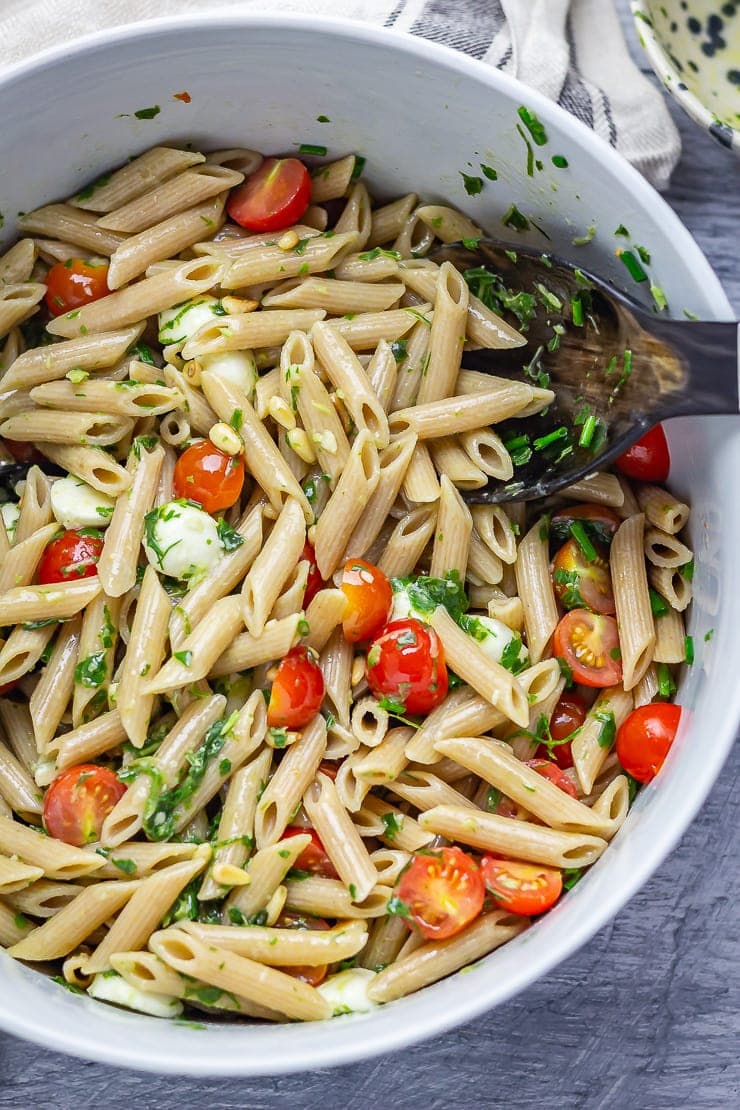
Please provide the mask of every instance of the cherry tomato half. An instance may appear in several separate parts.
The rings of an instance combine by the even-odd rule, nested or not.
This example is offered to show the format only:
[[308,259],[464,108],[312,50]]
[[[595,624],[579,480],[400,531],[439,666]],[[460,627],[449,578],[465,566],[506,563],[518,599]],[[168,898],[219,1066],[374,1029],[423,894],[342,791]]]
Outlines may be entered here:
[[347,599],[348,604],[343,623],[344,636],[351,643],[369,639],[376,635],[385,625],[392,606],[392,590],[389,580],[379,568],[361,559],[350,559],[344,566],[341,588]]
[[127,789],[111,770],[92,764],[85,764],[69,768],[57,776],[52,782],[45,796],[43,811],[44,825],[49,835],[67,843],[79,847],[99,840],[104,821]]
[[[330,929],[328,922],[321,918],[295,913],[283,912],[276,922],[276,927],[290,929],[325,931]],[[312,986],[318,986],[326,976],[329,965],[291,965],[289,966],[281,966],[279,970],[296,978],[308,983]]]
[[661,483],[667,481],[670,465],[670,457],[666,437],[662,427],[659,423],[643,436],[624,453],[615,460],[616,467],[627,476],[636,479],[656,483]]
[[318,712],[324,697],[324,680],[321,670],[312,653],[305,646],[299,645],[291,650],[282,660],[273,683],[267,713],[268,727],[286,727],[290,729],[303,728]]
[[617,624],[613,617],[592,613],[584,608],[572,610],[564,616],[556,627],[553,639],[554,654],[563,659],[572,670],[574,680],[580,684],[592,687],[608,687],[618,685],[622,679],[622,671]]
[[57,316],[81,307],[105,296],[110,292],[107,284],[108,264],[101,260],[86,260],[79,258],[72,258],[51,267],[46,277],[47,291],[45,295],[45,303],[52,316]]
[[303,601],[304,611],[318,592],[322,589],[325,584],[319,571],[317,566],[314,548],[307,539],[301,555],[301,561],[308,561],[310,564]]
[[617,731],[616,749],[618,758],[625,771],[641,783],[647,783],[658,773],[675,738],[681,715],[681,707],[670,703],[654,703],[642,706],[632,711]]
[[291,825],[286,828],[283,838],[301,835],[307,835],[311,836],[311,841],[302,852],[295,862],[295,869],[319,875],[323,877],[337,879],[338,875],[317,833],[312,828],[303,828]]
[[192,500],[201,504],[206,511],[211,513],[229,508],[237,502],[241,494],[245,476],[245,466],[241,456],[231,456],[217,447],[207,438],[189,446],[177,459],[174,474],[174,488],[176,497]]
[[4,696],[13,690],[17,686],[21,679],[16,679],[12,681],[7,683],[0,686],[0,697]]
[[10,453],[17,462],[26,463],[37,463],[46,461],[44,457],[31,443],[24,441],[16,441],[4,438],[2,438],[2,444]]
[[561,696],[552,713],[549,726],[551,738],[557,742],[552,748],[552,756],[546,745],[541,745],[535,754],[539,758],[553,758],[558,767],[565,770],[573,766],[572,743],[566,739],[577,729],[582,726],[586,716],[587,708],[580,697],[574,693],[565,691]]
[[499,859],[486,854],[481,861],[481,870],[486,888],[492,893],[500,906],[515,914],[530,916],[541,914],[550,908],[558,899],[562,890],[562,876],[560,871],[539,865]]
[[590,561],[586,557],[576,539],[569,539],[558,551],[553,562],[553,581],[554,589],[563,607],[567,609],[580,608],[587,608],[597,613],[612,614],[616,612],[608,562],[595,544],[596,557]]
[[408,908],[409,918],[426,939],[440,940],[453,936],[478,916],[483,906],[485,892],[480,870],[472,857],[457,847],[446,847],[437,852],[415,854],[410,865],[403,873],[397,887],[397,896]]
[[554,763],[546,759],[537,758],[526,761],[527,765],[543,777],[549,780],[560,789],[572,797],[577,797],[577,792],[575,786],[569,777]]
[[68,530],[48,544],[41,557],[38,569],[38,582],[43,585],[67,581],[71,579],[92,577],[97,575],[97,564],[103,549],[103,539],[93,530],[78,531]]
[[390,699],[410,715],[426,715],[445,699],[448,688],[448,678],[442,644],[433,629],[413,618],[391,621],[369,647],[367,658],[367,680],[374,697]]
[[589,503],[563,507],[552,516],[550,524],[550,537],[556,542],[564,542],[570,535],[570,525],[575,522],[584,522],[588,536],[606,545],[610,543],[614,534],[622,522],[618,515],[610,508],[603,506]]
[[296,158],[279,159],[271,156],[265,160],[258,170],[232,191],[227,204],[227,211],[230,218],[239,225],[253,231],[277,231],[295,224],[304,214],[310,203],[311,183],[307,167]]

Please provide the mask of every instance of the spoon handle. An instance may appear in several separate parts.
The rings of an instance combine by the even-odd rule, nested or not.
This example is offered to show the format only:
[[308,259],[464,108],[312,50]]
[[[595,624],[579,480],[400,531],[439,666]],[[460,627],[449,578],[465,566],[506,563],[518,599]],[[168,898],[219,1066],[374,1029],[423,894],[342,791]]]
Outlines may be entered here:
[[687,380],[681,391],[665,393],[659,402],[657,415],[660,419],[682,415],[737,414],[740,410],[740,322],[682,322],[655,319],[651,321],[651,333],[669,345],[682,361],[687,372]]

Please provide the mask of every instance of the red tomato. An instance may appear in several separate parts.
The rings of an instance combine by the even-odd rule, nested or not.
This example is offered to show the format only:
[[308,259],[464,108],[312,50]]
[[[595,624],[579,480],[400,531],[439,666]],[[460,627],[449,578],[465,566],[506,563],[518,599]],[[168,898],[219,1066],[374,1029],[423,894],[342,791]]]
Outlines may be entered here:
[[174,489],[176,497],[197,501],[209,513],[229,508],[237,502],[241,494],[245,476],[245,466],[241,456],[231,456],[217,447],[207,438],[189,446],[177,459],[174,474]]
[[600,505],[590,504],[567,506],[561,509],[552,516],[550,524],[550,537],[563,542],[570,534],[570,525],[575,521],[583,521],[592,527],[588,531],[591,536],[595,535],[607,544],[622,522],[620,518],[612,509]]
[[338,875],[334,866],[325,850],[322,842],[316,832],[310,828],[303,828],[291,825],[287,827],[283,835],[284,838],[300,835],[310,835],[311,843],[307,845],[295,862],[295,869],[319,875],[323,877],[337,879]]
[[479,868],[472,857],[457,847],[445,847],[438,851],[415,854],[410,864],[403,873],[397,887],[397,897],[408,908],[409,918],[426,939],[441,940],[455,935],[478,916],[483,906],[485,891]]
[[318,773],[324,774],[333,781],[335,781],[343,760],[334,761],[322,760],[318,769]]
[[593,687],[606,687],[618,685],[622,679],[622,667],[619,652],[619,638],[616,620],[612,617],[592,613],[585,609],[578,608],[571,611],[564,616],[556,627],[553,639],[554,654],[563,659],[572,671],[574,680],[580,684]]
[[527,765],[566,793],[573,797],[577,797],[577,792],[575,786],[569,777],[554,763],[546,759],[537,758],[526,761]]
[[562,890],[562,876],[559,870],[534,864],[511,861],[484,855],[481,864],[481,870],[486,888],[492,893],[499,905],[513,913],[530,916],[542,913],[550,908],[558,899]]
[[619,761],[628,774],[642,783],[650,782],[660,769],[675,737],[681,714],[681,708],[675,704],[665,703],[655,703],[642,706],[632,711],[617,731],[616,750]]
[[4,696],[11,691],[17,686],[21,679],[17,679],[1,686],[0,687],[0,696]]
[[558,550],[553,562],[553,583],[555,592],[564,608],[569,609],[586,607],[597,613],[612,614],[616,612],[608,562],[596,546],[597,556],[591,561],[587,560],[577,541],[571,538]]
[[654,483],[661,483],[667,481],[670,465],[670,459],[667,442],[662,426],[658,424],[643,436],[624,453],[615,460],[616,467],[628,477]]
[[126,787],[111,770],[92,764],[85,764],[69,768],[61,773],[52,782],[45,796],[43,812],[44,825],[49,835],[69,844],[79,847],[100,840],[103,822],[126,791]]
[[344,637],[351,643],[369,639],[376,635],[385,624],[392,606],[392,591],[389,580],[380,569],[361,559],[350,559],[344,566],[341,587],[349,603],[343,622]]
[[71,579],[97,576],[97,564],[103,549],[103,539],[93,530],[80,531],[68,530],[48,544],[41,557],[38,569],[38,582],[43,585],[67,581]]
[[101,260],[86,260],[79,258],[72,258],[51,267],[46,277],[47,290],[45,300],[48,309],[52,316],[58,316],[97,300],[107,295],[110,291],[107,284],[108,264]]
[[[280,915],[275,926],[282,928],[321,931],[330,930],[330,925],[324,919],[316,917],[294,913],[285,912]],[[281,966],[279,970],[296,978],[308,983],[312,986],[318,986],[326,976],[329,965],[292,965],[290,966]]]
[[299,729],[306,725],[318,712],[324,697],[324,682],[322,672],[312,653],[305,646],[299,645],[291,650],[282,660],[273,683],[267,713],[268,727],[286,727],[290,729]]
[[37,463],[46,461],[44,457],[31,443],[23,441],[15,441],[3,438],[2,443],[7,449],[16,461],[22,463]]
[[303,601],[303,608],[306,609],[315,596],[325,585],[317,566],[314,548],[307,539],[301,555],[301,561],[308,561],[310,564]]
[[367,682],[376,698],[390,700],[411,715],[426,715],[445,699],[448,689],[448,677],[442,644],[433,629],[413,618],[391,621],[369,647],[367,658]]
[[227,205],[228,216],[236,223],[252,231],[277,231],[295,224],[304,214],[310,203],[311,187],[310,177],[306,167],[299,159],[270,157],[265,160],[257,171],[248,177],[246,181],[231,192]]
[[583,725],[587,710],[586,706],[577,694],[565,691],[561,696],[552,713],[549,726],[551,738],[558,743],[552,747],[552,756],[546,745],[541,745],[536,754],[539,758],[552,758],[560,769],[567,769],[573,766],[572,745],[566,738]]

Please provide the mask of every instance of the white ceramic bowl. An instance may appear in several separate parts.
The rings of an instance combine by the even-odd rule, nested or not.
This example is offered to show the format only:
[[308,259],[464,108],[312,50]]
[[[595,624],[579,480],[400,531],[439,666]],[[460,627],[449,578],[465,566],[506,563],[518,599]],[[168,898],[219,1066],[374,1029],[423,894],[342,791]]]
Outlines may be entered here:
[[[549,246],[623,281],[626,272],[614,257],[614,230],[622,222],[652,254],[651,274],[661,284],[676,315],[686,308],[706,317],[730,317],[729,306],[707,262],[677,217],[634,170],[570,116],[496,71],[436,45],[351,23],[209,15],[124,28],[46,53],[0,78],[0,207],[10,236],[16,212],[74,191],[101,171],[158,141],[175,139],[214,146],[248,145],[268,151],[289,151],[299,142],[325,143],[334,152],[357,150],[366,155],[370,181],[380,194],[416,190],[427,197],[447,199],[499,234],[501,216],[513,201],[551,235]],[[629,899],[671,850],[708,793],[732,742],[740,715],[739,651],[740,603],[734,554],[740,547],[740,509],[727,475],[740,471],[740,421],[676,421],[670,428],[673,488],[692,502],[696,599],[691,618],[697,660],[680,687],[686,722],[662,773],[641,795],[610,850],[556,910],[519,938],[462,974],[373,1012],[318,1024],[255,1027],[209,1025],[201,1030],[125,1012],[67,993],[34,971],[0,955],[0,1027],[46,1046],[114,1064],[184,1074],[256,1075],[327,1066],[390,1051],[462,1023],[513,996],[585,942]],[[517,106],[527,104],[545,124],[550,142],[537,150],[544,168],[527,177],[524,146],[515,126]],[[460,172],[482,161],[497,168],[499,177],[474,198],[466,196]],[[139,120],[132,113],[158,104],[162,110],[151,120]],[[587,247],[571,246],[591,225],[597,234]],[[565,155],[569,169],[554,168],[551,156]],[[185,89],[192,98],[188,105],[172,97]],[[546,244],[536,231],[530,241]]]

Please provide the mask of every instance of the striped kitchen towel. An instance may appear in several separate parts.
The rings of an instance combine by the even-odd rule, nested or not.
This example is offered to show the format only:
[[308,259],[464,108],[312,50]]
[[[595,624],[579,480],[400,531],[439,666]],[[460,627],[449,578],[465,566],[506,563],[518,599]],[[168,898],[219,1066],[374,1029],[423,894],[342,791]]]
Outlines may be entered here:
[[3,45],[0,66],[23,58],[44,47],[72,39],[86,33],[152,17],[217,9],[261,13],[272,10],[281,14],[334,15],[383,25],[453,47],[519,78],[577,116],[626,157],[658,188],[665,188],[680,154],[680,140],[659,90],[641,74],[629,56],[612,0],[273,0],[160,0],[153,6],[150,0],[66,0],[62,19],[58,0],[2,0],[0,7],[0,39]]

